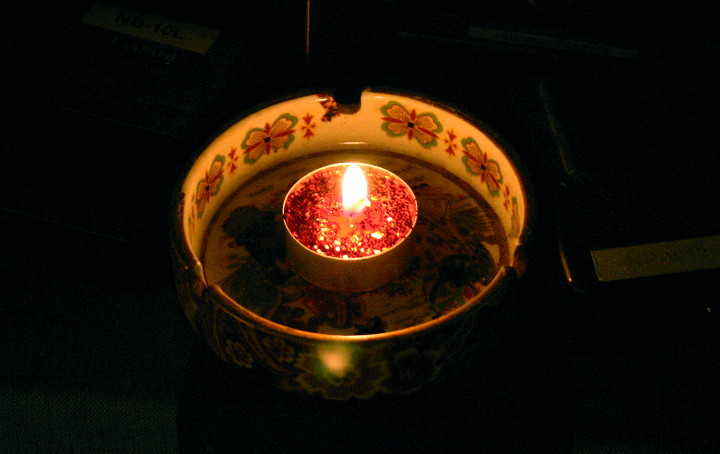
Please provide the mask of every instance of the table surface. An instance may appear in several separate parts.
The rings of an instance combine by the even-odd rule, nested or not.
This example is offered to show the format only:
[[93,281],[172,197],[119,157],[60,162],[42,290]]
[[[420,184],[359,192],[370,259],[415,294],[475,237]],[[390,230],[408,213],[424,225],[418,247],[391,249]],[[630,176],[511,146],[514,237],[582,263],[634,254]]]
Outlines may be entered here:
[[549,292],[533,289],[519,303],[504,336],[469,368],[442,384],[413,395],[367,402],[334,402],[290,394],[263,385],[241,371],[229,369],[202,346],[181,314],[169,279],[147,285],[107,284],[38,262],[2,259],[3,280],[14,288],[3,292],[3,367],[0,445],[2,452],[281,452],[342,450],[349,452],[499,452],[717,452],[719,339],[697,339],[593,351],[591,336]]

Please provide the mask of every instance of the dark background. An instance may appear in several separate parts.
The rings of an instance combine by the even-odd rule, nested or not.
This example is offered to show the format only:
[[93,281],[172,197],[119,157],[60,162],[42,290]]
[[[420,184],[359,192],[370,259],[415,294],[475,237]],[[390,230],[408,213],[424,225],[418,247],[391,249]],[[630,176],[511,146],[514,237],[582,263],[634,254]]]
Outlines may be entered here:
[[[143,12],[222,31],[207,54],[193,53],[81,23],[92,1],[27,2],[2,11],[2,104],[0,182],[0,453],[448,452],[704,453],[720,452],[718,269],[606,283],[595,278],[588,250],[718,234],[718,82],[712,68],[720,55],[717,10],[681,2],[423,1],[313,2],[311,10],[311,52],[305,56],[305,4],[301,2],[154,2],[141,0],[117,2]],[[171,193],[193,155],[228,122],[254,106],[298,92],[331,89],[341,101],[352,102],[363,88],[387,86],[441,99],[478,117],[521,157],[534,191],[534,235],[526,274],[514,304],[504,308],[487,349],[453,379],[414,395],[369,402],[329,402],[279,392],[217,362],[192,331],[176,301],[169,258],[168,231]],[[500,40],[473,38],[469,29],[511,32]],[[605,55],[608,48],[635,51],[632,58]],[[562,40],[511,42],[529,35]]]

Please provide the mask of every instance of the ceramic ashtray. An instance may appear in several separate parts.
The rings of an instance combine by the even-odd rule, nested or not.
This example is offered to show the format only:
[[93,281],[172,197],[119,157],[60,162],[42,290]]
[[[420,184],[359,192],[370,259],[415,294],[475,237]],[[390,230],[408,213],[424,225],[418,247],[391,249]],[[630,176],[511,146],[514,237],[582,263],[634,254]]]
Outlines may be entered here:
[[314,394],[330,399],[368,398],[382,394],[411,392],[443,379],[458,369],[482,344],[483,309],[503,304],[525,266],[523,252],[529,229],[529,198],[517,161],[479,122],[441,103],[410,95],[366,90],[355,108],[338,105],[329,94],[314,94],[277,102],[246,115],[213,139],[192,163],[174,198],[173,251],[177,283],[182,305],[191,323],[222,360],[276,383],[280,388]]

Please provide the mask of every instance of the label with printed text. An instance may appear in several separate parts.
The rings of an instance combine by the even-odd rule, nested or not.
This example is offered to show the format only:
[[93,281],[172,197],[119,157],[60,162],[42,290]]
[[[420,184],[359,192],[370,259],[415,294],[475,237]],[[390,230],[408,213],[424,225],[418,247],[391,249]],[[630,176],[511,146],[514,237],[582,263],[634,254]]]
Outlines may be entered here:
[[598,55],[627,59],[633,59],[637,58],[639,53],[638,49],[632,48],[625,48],[569,39],[526,33],[522,33],[511,31],[477,27],[470,27],[467,32],[467,36],[471,38],[508,43],[518,45],[560,50],[564,51]]
[[598,279],[603,282],[674,273],[710,269],[720,267],[720,235],[687,239],[590,251]]
[[83,19],[84,23],[132,36],[161,43],[205,55],[220,32],[214,29],[186,23],[143,12],[132,10],[125,7],[104,2],[98,2],[93,5]]

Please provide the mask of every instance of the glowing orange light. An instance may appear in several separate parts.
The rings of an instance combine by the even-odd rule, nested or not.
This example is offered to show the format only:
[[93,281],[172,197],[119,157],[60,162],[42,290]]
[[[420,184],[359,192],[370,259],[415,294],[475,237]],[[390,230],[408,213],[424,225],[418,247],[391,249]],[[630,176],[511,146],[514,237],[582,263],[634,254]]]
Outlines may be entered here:
[[339,345],[331,345],[329,346],[321,346],[318,350],[318,356],[326,371],[335,376],[340,377],[344,376],[351,368],[352,364],[351,353],[345,346]]

